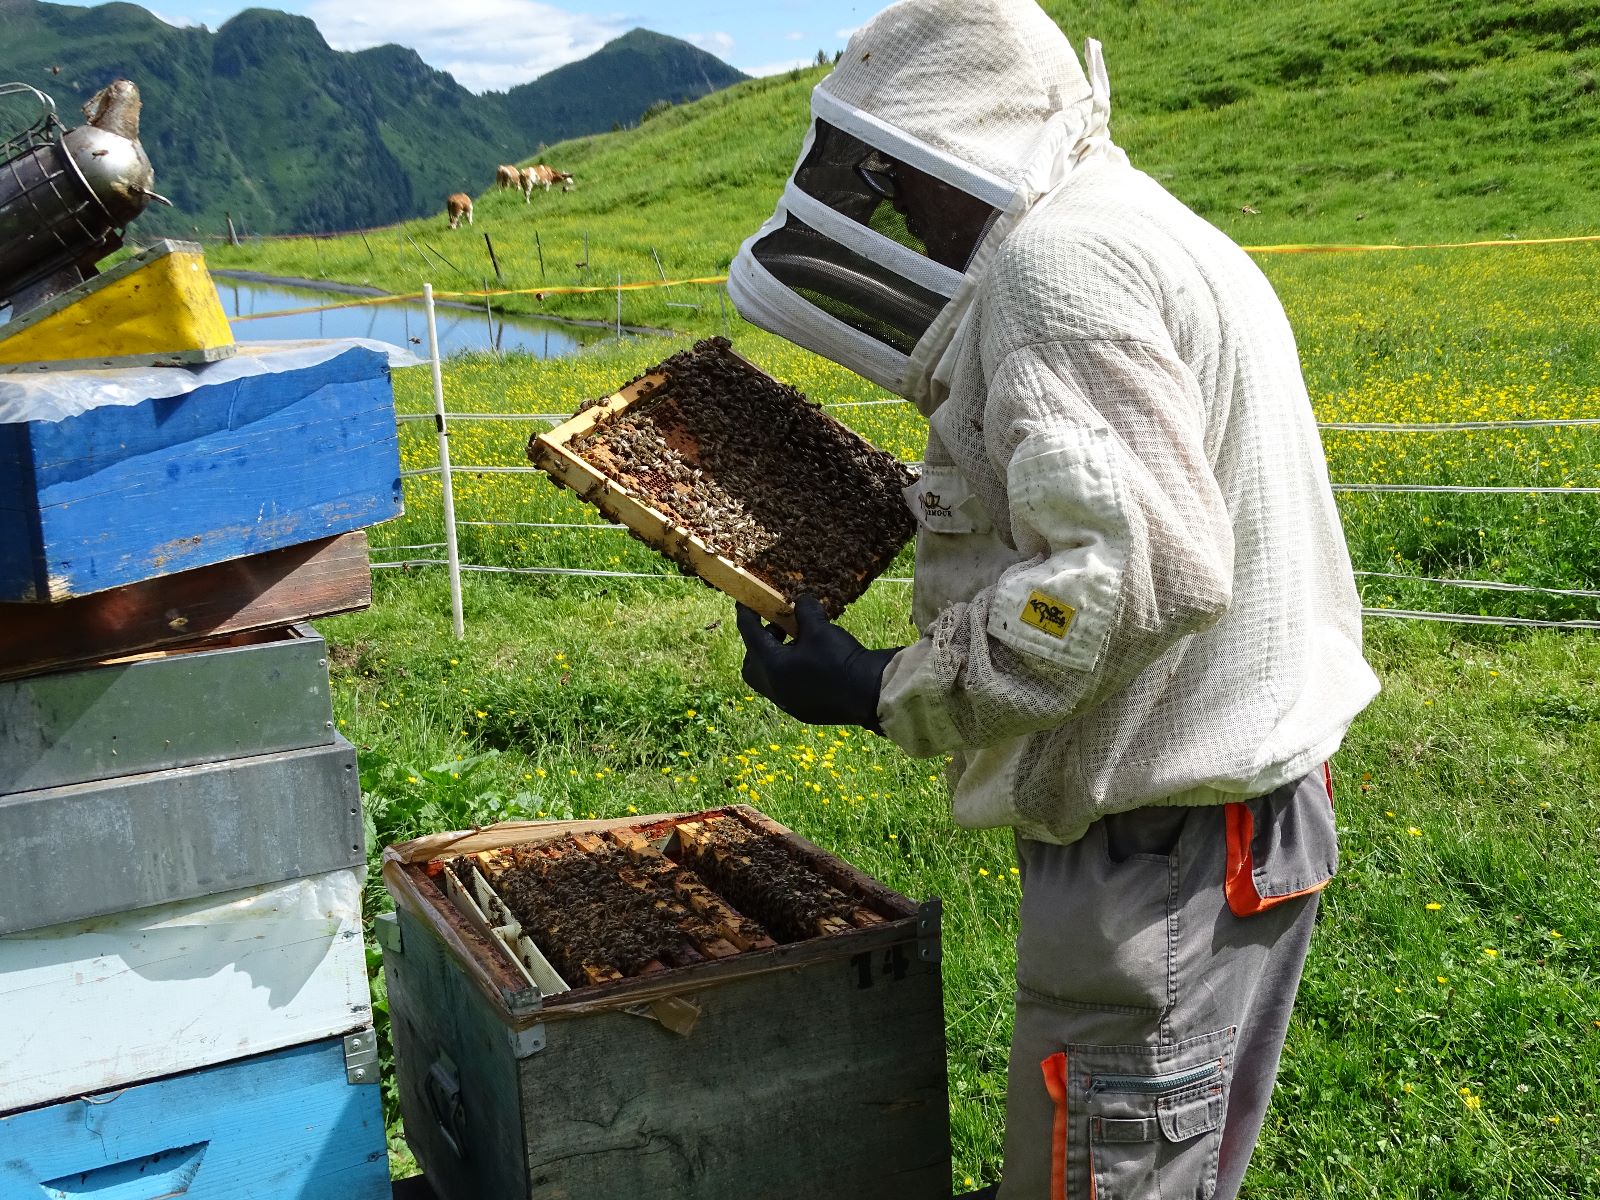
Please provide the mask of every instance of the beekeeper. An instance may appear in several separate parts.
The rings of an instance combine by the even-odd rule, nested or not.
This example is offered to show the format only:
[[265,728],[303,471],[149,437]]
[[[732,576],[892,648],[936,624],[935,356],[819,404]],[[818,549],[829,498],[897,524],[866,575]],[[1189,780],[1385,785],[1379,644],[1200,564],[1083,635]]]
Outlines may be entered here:
[[792,641],[741,609],[746,681],[800,720],[875,728],[914,756],[949,755],[954,817],[961,826],[1012,826],[1023,880],[1002,1198],[1232,1197],[1239,1187],[1268,1103],[1318,901],[1338,859],[1327,761],[1378,685],[1361,652],[1360,608],[1292,333],[1270,285],[1242,250],[1131,165],[1109,136],[1109,86],[1099,44],[1087,40],[1084,66],[1056,25],[1030,0],[904,0],[862,27],[812,97],[812,123],[775,215],[741,248],[728,286],[741,315],[914,401],[930,423],[924,470],[907,498],[919,521],[912,646],[869,650],[803,599]]

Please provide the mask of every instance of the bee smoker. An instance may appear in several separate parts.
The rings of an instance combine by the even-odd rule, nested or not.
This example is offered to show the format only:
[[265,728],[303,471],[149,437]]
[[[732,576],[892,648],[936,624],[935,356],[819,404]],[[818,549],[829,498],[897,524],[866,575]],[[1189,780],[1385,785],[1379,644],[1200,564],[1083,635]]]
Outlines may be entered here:
[[57,116],[53,99],[25,83],[0,84],[0,97],[29,94],[39,103],[39,116],[18,132],[0,139],[0,307],[11,306],[13,319],[41,302],[96,274],[96,263],[121,246],[126,227],[153,200],[171,203],[151,190],[155,174],[138,138],[139,95],[135,85],[120,79],[101,91],[85,107],[86,123],[68,130]]

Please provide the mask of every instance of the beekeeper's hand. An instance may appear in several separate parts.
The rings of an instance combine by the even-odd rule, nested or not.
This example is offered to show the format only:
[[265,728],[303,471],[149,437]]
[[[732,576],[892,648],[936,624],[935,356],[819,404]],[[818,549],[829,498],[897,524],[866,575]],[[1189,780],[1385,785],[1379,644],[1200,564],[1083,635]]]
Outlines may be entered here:
[[870,650],[849,633],[829,620],[817,598],[808,595],[800,597],[795,606],[796,637],[787,641],[781,629],[763,624],[758,614],[742,604],[737,607],[737,626],[747,648],[741,675],[746,684],[775,703],[782,710],[803,723],[831,725],[852,724],[880,733],[877,711],[882,675],[898,649]]

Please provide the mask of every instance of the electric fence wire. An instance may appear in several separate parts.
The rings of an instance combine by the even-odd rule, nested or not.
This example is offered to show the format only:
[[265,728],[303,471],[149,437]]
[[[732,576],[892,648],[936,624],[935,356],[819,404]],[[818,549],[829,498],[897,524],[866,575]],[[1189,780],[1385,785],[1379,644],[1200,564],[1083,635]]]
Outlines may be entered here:
[[[1551,620],[1471,614],[1453,614],[1400,609],[1364,607],[1362,613],[1364,617],[1521,628],[1578,631],[1600,630],[1600,620]],[[463,564],[459,566],[462,572],[530,576],[564,576],[594,578],[643,580],[690,580],[690,576],[661,572],[643,572],[574,568],[540,567],[505,567]],[[372,569],[406,569],[449,565],[443,559],[407,559],[370,563]],[[910,584],[910,578],[886,578],[877,579],[876,584]]]

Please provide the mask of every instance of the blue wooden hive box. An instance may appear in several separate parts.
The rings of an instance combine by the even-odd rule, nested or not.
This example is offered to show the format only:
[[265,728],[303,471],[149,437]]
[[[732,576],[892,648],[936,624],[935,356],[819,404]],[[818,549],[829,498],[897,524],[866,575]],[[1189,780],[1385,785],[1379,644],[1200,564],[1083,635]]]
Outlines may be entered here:
[[333,343],[243,353],[230,360],[201,367],[72,372],[0,381],[0,602],[58,601],[369,527],[402,512],[398,448],[388,359],[367,346]]
[[190,1200],[389,1200],[390,1188],[374,1041],[370,1030],[350,1038],[332,1038],[139,1085],[81,1097],[0,1117],[0,1197],[92,1197],[107,1200],[144,1200],[182,1196]]

